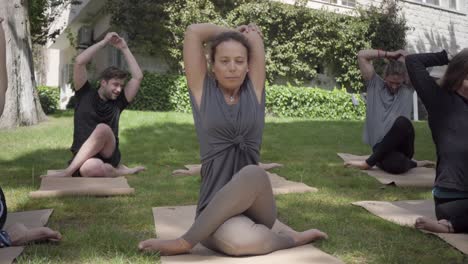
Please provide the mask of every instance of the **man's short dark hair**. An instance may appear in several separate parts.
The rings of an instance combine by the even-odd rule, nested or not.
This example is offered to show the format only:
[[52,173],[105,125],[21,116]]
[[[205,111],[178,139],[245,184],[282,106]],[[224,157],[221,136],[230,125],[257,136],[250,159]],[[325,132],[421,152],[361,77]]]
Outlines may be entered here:
[[384,69],[384,76],[387,77],[385,76],[395,75],[406,76],[406,72],[407,72],[405,64],[403,62],[396,60],[392,60],[391,58],[387,64]]
[[114,66],[112,66],[107,68],[101,73],[101,74],[99,79],[102,80],[109,81],[109,80],[114,78],[117,79],[125,79],[128,77],[128,73]]

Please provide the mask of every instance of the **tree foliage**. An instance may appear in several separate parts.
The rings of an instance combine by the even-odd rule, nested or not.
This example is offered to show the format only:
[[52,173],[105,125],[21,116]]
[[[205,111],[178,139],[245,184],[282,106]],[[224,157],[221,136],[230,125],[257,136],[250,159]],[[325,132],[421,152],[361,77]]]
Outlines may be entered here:
[[73,5],[82,3],[78,0],[28,0],[29,13],[30,23],[30,31],[33,44],[44,45],[47,41],[48,38],[54,38],[60,33],[59,30],[53,31],[55,32],[50,32],[50,26],[54,21],[60,14],[67,5]]
[[[182,49],[184,33],[187,26],[193,23],[209,22],[231,27],[242,24],[255,23],[261,27],[265,40],[267,68],[267,77],[269,82],[286,81],[297,85],[313,79],[320,73],[324,73],[335,76],[335,81],[351,90],[359,91],[363,87],[356,60],[356,54],[360,49],[374,47],[391,50],[405,46],[406,24],[404,17],[399,16],[397,4],[391,0],[385,0],[381,7],[372,7],[367,10],[359,9],[360,16],[344,15],[306,8],[303,4],[289,5],[274,1],[230,0],[161,0],[156,4],[150,0],[133,1],[119,0],[109,0],[106,8],[112,16],[111,23],[116,30],[128,33],[130,45],[141,52],[152,55],[158,55],[166,60],[174,73],[182,73]],[[386,32],[386,34],[377,34],[377,32]]]

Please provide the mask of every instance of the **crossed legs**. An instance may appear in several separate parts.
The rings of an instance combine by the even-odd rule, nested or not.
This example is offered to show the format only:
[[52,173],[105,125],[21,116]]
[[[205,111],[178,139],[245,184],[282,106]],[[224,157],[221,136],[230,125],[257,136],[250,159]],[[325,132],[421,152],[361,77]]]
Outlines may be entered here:
[[139,249],[147,251],[158,251],[163,255],[170,255],[188,253],[190,249],[200,242],[206,246],[218,251],[234,256],[265,254],[276,250],[288,248],[305,244],[317,239],[326,238],[326,234],[314,229],[303,232],[297,232],[289,228],[275,234],[271,229],[276,219],[276,208],[270,181],[265,171],[257,166],[250,165],[241,169],[228,184],[219,190],[207,206],[196,219],[193,225],[182,237],[172,240],[151,239],[140,242]]
[[75,171],[79,170],[82,177],[114,177],[122,175],[137,173],[145,169],[142,167],[128,168],[124,166],[119,166],[115,169],[111,164],[103,162],[100,158],[94,158],[98,155],[104,158],[110,158],[116,150],[116,140],[112,130],[108,125],[102,123],[97,125],[95,129],[79,150],[69,165],[65,170],[46,175],[44,176],[59,177],[70,177]]

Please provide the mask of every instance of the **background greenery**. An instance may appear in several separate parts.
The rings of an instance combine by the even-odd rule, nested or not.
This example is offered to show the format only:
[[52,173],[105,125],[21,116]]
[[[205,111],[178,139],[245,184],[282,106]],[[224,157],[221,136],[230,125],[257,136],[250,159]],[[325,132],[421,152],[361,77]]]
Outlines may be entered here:
[[267,78],[270,83],[287,82],[297,85],[303,84],[317,77],[318,72],[333,76],[339,85],[351,91],[360,91],[363,87],[357,65],[356,55],[359,50],[370,47],[393,50],[405,47],[405,38],[407,29],[406,20],[398,13],[399,7],[394,0],[384,0],[380,6],[366,9],[358,8],[346,14],[342,14],[306,8],[303,0],[294,5],[285,4],[273,1],[195,0],[162,0],[156,4],[149,0],[137,1],[109,0],[106,9],[111,15],[111,23],[116,30],[127,32],[130,46],[138,51],[163,58],[171,67],[172,73],[182,73],[182,48],[185,29],[189,24],[208,22],[230,27],[250,23],[257,23],[263,31],[266,50]]
[[[335,89],[332,91],[287,85],[267,85],[266,90],[266,109],[267,113],[274,116],[287,117],[304,117],[317,119],[340,120],[362,120],[365,116],[365,103],[359,94],[351,94],[342,89]],[[191,112],[191,108],[186,81],[184,76],[159,74],[145,72],[141,87],[137,96],[131,105],[131,109],[150,111],[166,111]],[[352,95],[356,99],[357,105],[353,104]]]
[[43,110],[44,110],[45,114],[51,114],[57,111],[59,107],[60,93],[60,91],[58,87],[43,86],[38,86],[37,89],[39,97],[40,102]]

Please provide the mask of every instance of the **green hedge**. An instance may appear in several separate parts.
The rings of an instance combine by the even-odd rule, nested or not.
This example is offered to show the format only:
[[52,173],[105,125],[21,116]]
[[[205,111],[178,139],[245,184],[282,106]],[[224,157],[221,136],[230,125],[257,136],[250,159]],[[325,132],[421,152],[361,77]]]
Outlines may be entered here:
[[46,115],[47,114],[51,114],[57,111],[59,107],[60,93],[59,88],[57,87],[42,86],[38,86],[37,89],[40,101],[42,108]]
[[[302,117],[319,119],[340,120],[362,120],[365,116],[365,105],[360,96],[355,96],[359,103],[356,107],[351,100],[352,96],[343,89],[337,89],[330,91],[317,88],[298,87],[279,85],[272,85],[266,87],[266,109],[267,113],[275,116],[288,117]],[[186,81],[183,76],[155,74],[146,72],[139,92],[130,108],[135,110],[166,111],[191,112],[191,108]]]
[[276,116],[287,117],[302,117],[318,119],[337,120],[362,120],[365,116],[366,107],[364,102],[359,95],[354,95],[357,101],[357,105],[353,105],[352,95],[344,89],[335,89],[332,91],[325,90],[318,88],[314,88],[287,86],[273,85],[266,88],[266,106],[267,112]]
[[130,109],[149,111],[169,111],[190,112],[191,110],[190,102],[186,84],[185,77],[177,75],[170,75],[151,73],[145,72],[143,80],[139,91],[136,97],[132,103]]

